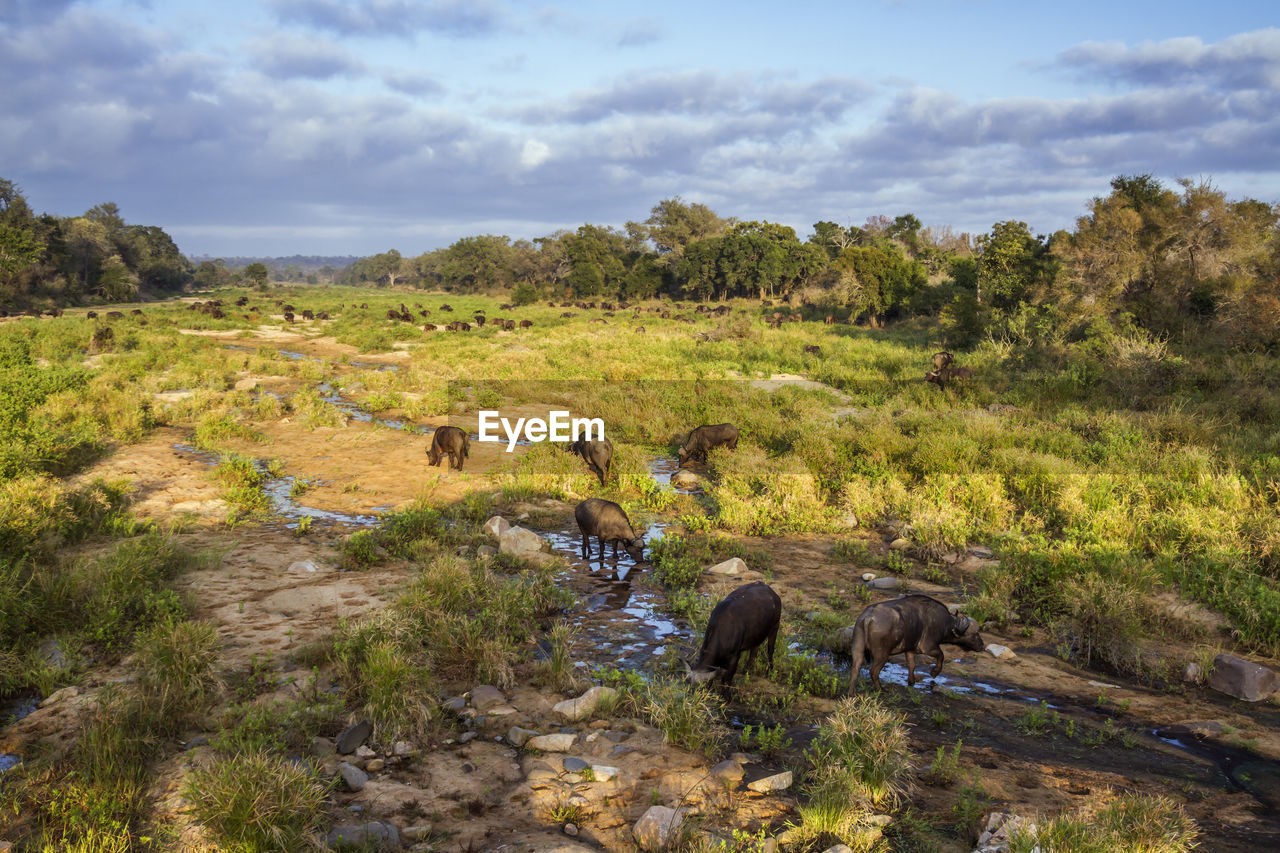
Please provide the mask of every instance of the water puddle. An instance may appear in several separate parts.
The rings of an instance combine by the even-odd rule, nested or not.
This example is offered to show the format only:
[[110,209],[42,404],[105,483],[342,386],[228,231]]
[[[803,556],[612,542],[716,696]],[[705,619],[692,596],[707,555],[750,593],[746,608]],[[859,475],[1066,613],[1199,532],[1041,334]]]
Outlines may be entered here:
[[[642,670],[650,667],[655,658],[661,656],[668,643],[688,640],[689,630],[664,613],[665,595],[641,582],[633,582],[651,568],[648,563],[637,564],[621,547],[615,560],[611,546],[606,546],[604,558],[600,556],[597,542],[593,541],[589,560],[581,556],[582,537],[576,528],[541,533],[551,543],[553,550],[569,559],[570,567],[561,580],[578,594],[582,607],[569,615],[569,623],[586,646],[595,651],[590,657],[593,664],[614,666],[621,669]],[[652,523],[644,532],[646,547],[665,533],[665,523]]]
[[341,360],[341,358],[330,358],[308,355],[304,353],[288,350],[265,346],[254,347],[234,344],[224,344],[225,348],[232,350],[256,353],[264,350],[271,352],[276,352],[289,359],[295,361],[306,360],[338,366],[347,366],[360,369],[383,371],[394,371],[399,369],[401,365],[353,360]]
[[[26,694],[11,698],[0,705],[0,728],[6,728],[18,722],[36,710],[39,706],[40,696],[33,694]],[[23,760],[19,754],[0,752],[0,772],[5,772],[21,764]]]
[[1229,789],[1243,792],[1249,795],[1273,817],[1280,816],[1280,762],[1266,758],[1243,748],[1229,746],[1214,740],[1201,738],[1191,733],[1180,732],[1175,735],[1168,730],[1151,730],[1151,735],[1165,744],[1216,766]]
[[681,470],[677,459],[669,456],[662,456],[650,460],[647,466],[649,473],[659,485],[671,488],[678,492],[686,494],[702,494],[701,480],[691,485],[678,485],[672,483],[672,477]]
[[367,411],[351,400],[345,397],[328,382],[321,382],[318,387],[323,399],[350,417],[361,422],[382,426],[387,428],[425,434],[430,433],[429,429],[398,419],[381,418]]

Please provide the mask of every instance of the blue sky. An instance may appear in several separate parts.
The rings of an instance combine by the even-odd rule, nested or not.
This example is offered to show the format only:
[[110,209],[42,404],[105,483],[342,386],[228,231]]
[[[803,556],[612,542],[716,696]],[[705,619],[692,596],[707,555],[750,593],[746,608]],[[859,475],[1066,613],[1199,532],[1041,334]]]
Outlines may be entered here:
[[1165,181],[1209,178],[1231,196],[1280,201],[1280,33],[1274,3],[1132,2],[1019,3],[982,0],[799,2],[520,3],[503,0],[225,0],[0,0],[0,175],[18,184],[35,210],[69,216],[113,200],[129,222],[164,226],[188,255],[368,254],[394,248],[411,256],[481,232],[531,239],[585,223],[621,226],[673,195],[707,204],[723,216],[783,222],[805,237],[818,219],[858,225],[871,215],[914,212],[925,224],[982,233],[998,220],[1023,219],[1041,234],[1071,225],[1116,174],[1151,173]]

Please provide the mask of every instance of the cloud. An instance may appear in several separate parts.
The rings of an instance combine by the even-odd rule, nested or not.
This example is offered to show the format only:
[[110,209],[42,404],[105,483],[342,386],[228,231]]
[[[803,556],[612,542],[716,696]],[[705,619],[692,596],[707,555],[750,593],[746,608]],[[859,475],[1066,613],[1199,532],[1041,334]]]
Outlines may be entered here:
[[1130,46],[1116,42],[1086,42],[1060,53],[1053,65],[1076,73],[1086,78],[1157,87],[1193,82],[1229,89],[1249,88],[1280,89],[1280,28],[1269,28],[1231,36],[1208,46],[1196,37],[1179,38]]
[[418,97],[433,96],[442,94],[446,91],[445,86],[432,75],[421,72],[393,70],[384,74],[382,79],[385,85],[394,91],[407,95]]
[[344,36],[394,36],[409,37],[421,31],[453,36],[483,36],[502,29],[503,13],[494,0],[358,0],[352,3],[341,0],[274,0],[273,7],[282,23],[296,23]]
[[633,18],[623,25],[621,34],[617,41],[619,47],[635,47],[651,45],[662,40],[665,35],[665,29],[660,21],[650,18]]
[[0,24],[9,27],[23,27],[46,22],[55,19],[78,0],[0,0]]
[[253,64],[256,69],[273,78],[307,78],[321,80],[336,77],[358,77],[366,73],[364,64],[350,55],[344,48],[330,41],[300,36],[279,35],[268,38],[256,39],[246,45],[246,52],[254,58]]

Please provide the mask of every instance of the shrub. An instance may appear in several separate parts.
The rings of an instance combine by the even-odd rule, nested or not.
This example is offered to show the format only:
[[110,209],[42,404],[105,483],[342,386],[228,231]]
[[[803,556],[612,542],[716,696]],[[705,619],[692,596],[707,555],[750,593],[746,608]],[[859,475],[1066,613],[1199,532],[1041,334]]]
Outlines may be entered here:
[[808,765],[807,788],[812,800],[820,802],[860,804],[873,808],[896,806],[903,800],[909,788],[912,759],[904,715],[884,707],[876,696],[864,695],[842,699],[807,752]]
[[328,789],[309,768],[268,754],[245,753],[217,760],[209,766],[195,769],[189,776],[184,792],[198,820],[208,828],[219,843],[244,853],[291,852],[316,846]]

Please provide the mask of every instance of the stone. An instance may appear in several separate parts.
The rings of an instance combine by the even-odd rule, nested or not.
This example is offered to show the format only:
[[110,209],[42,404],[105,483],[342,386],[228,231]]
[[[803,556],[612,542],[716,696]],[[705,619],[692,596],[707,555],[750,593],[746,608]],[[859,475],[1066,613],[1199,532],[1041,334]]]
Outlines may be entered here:
[[790,787],[793,781],[793,772],[788,770],[748,783],[748,789],[760,793],[767,793],[784,790]]
[[309,560],[303,561],[296,561],[290,564],[287,570],[290,572],[309,573],[313,573],[317,571],[317,566],[313,561]]
[[619,695],[617,690],[610,687],[597,685],[592,687],[578,697],[560,702],[553,706],[553,711],[564,719],[570,721],[576,721],[584,719],[592,715],[601,704],[615,701]]
[[578,827],[574,824],[570,822],[565,824],[563,828],[564,833],[572,837],[576,837],[579,833]]
[[487,520],[484,526],[485,531],[491,535],[495,540],[500,541],[502,536],[511,526],[509,522],[504,518],[500,516],[494,516]]
[[909,550],[912,548],[912,543],[904,538],[900,537],[895,539],[890,543],[889,548],[892,550],[901,552]]
[[475,739],[479,735],[474,731],[467,731],[458,736],[458,742],[461,744],[465,744]]
[[507,733],[506,738],[509,743],[517,747],[523,747],[529,739],[538,735],[537,731],[516,726],[513,726]]
[[499,540],[499,552],[520,557],[525,557],[541,554],[550,550],[549,541],[524,527],[512,526],[502,534]]
[[748,566],[741,558],[733,557],[725,561],[707,569],[707,573],[712,574],[728,576],[736,576],[748,571]]
[[407,827],[400,831],[400,835],[403,841],[411,843],[426,840],[432,831],[432,826],[428,824]]
[[858,517],[852,513],[847,513],[841,517],[840,524],[847,528],[856,528],[858,525]]
[[1257,663],[1227,654],[1219,654],[1214,660],[1214,667],[1208,679],[1209,688],[1244,701],[1255,702],[1268,698],[1280,688],[1280,676],[1274,671]]
[[671,476],[670,482],[673,486],[683,488],[691,488],[700,484],[701,478],[693,472],[685,470],[680,470]]
[[351,754],[366,741],[372,732],[372,724],[367,721],[361,721],[343,729],[336,739],[335,744],[337,752],[344,755]]
[[566,772],[575,773],[586,770],[590,765],[584,760],[580,758],[570,756],[563,759],[563,767]]
[[312,739],[311,746],[311,755],[322,758],[336,754],[336,748],[333,740],[329,738],[317,736]]
[[968,554],[983,560],[989,560],[994,558],[994,553],[990,548],[983,546],[970,546],[967,552]]
[[411,743],[406,741],[398,741],[393,744],[392,755],[399,758],[409,758],[416,757],[419,753],[418,749]]
[[200,735],[193,738],[182,745],[183,751],[188,751],[203,746],[207,746],[210,742],[208,737]]
[[994,812],[989,817],[984,831],[979,837],[975,853],[1005,853],[1009,848],[1010,839],[1015,831],[1024,828],[1034,834],[1036,826],[1025,818],[1008,813]]
[[36,654],[39,659],[53,669],[65,669],[68,665],[68,658],[59,640],[51,638],[46,640],[39,645]]
[[368,775],[361,769],[347,762],[340,763],[337,769],[347,790],[353,792],[358,792],[362,790],[369,781]]
[[501,717],[514,715],[519,713],[518,709],[510,705],[503,704],[486,710],[487,717]]
[[891,823],[894,818],[888,814],[876,814],[868,817],[865,822],[870,825],[880,827],[884,827]]
[[505,704],[506,700],[502,693],[495,687],[488,685],[481,685],[473,688],[470,697],[470,705],[479,712],[483,712],[491,708]]
[[736,788],[744,778],[745,772],[741,764],[729,759],[720,762],[712,767],[709,772],[711,777],[729,788]]
[[823,853],[853,853],[852,849],[846,845],[840,843],[826,849]]
[[364,770],[368,773],[372,773],[380,771],[385,767],[385,760],[381,759],[371,759],[365,765]]
[[655,805],[650,807],[641,817],[633,827],[633,835],[640,849],[652,853],[667,849],[670,843],[678,837],[683,824],[684,810]]
[[457,714],[462,712],[466,706],[466,700],[462,697],[451,697],[442,702],[442,708],[447,711]]
[[577,735],[561,733],[534,736],[525,743],[526,748],[549,752],[564,752],[573,747]]
[[40,708],[48,707],[62,702],[66,700],[80,695],[80,690],[77,686],[71,685],[55,691],[39,703]]
[[362,745],[356,749],[354,754],[358,759],[366,761],[377,757],[377,752],[366,745]]
[[876,579],[877,575],[872,572],[866,572],[862,574],[861,578],[863,581],[868,583]]
[[869,588],[879,590],[896,590],[901,587],[901,583],[898,578],[890,577],[877,577],[867,584]]
[[477,557],[484,559],[490,559],[498,554],[498,550],[494,546],[488,545],[480,545],[476,551]]
[[591,769],[596,781],[603,782],[611,781],[619,776],[621,772],[620,768],[608,765],[591,765]]
[[986,646],[986,651],[995,658],[1000,659],[1010,659],[1018,657],[1009,647],[998,644],[992,643]]
[[1197,662],[1193,661],[1187,664],[1184,671],[1183,680],[1184,682],[1197,684],[1202,683],[1204,679],[1202,666]]
[[378,821],[371,821],[363,824],[343,825],[333,827],[326,836],[326,846],[335,849],[346,849],[367,850],[371,847],[384,850],[394,850],[400,848],[400,835],[394,824]]

